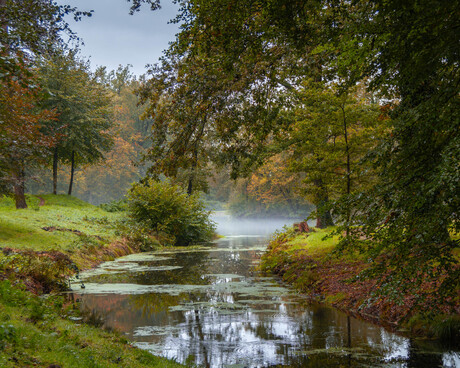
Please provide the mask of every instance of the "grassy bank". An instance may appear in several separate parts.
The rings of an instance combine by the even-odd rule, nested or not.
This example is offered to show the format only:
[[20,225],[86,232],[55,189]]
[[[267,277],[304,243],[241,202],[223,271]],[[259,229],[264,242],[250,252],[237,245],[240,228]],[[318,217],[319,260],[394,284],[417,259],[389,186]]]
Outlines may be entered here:
[[178,367],[182,366],[162,358],[155,357],[144,351],[132,347],[127,340],[116,333],[103,330],[80,322],[77,311],[72,309],[72,305],[65,306],[63,297],[56,297],[40,298],[26,291],[11,286],[11,282],[3,281],[0,285],[0,367],[81,367]]
[[0,367],[11,367],[178,367],[182,365],[156,357],[133,347],[115,332],[109,332],[83,323],[77,307],[71,303],[67,305],[63,297],[42,295],[46,293],[62,290],[66,284],[66,276],[80,269],[88,268],[104,261],[138,251],[137,247],[127,243],[118,232],[117,224],[122,218],[122,214],[108,212],[72,197],[64,195],[44,195],[39,198],[32,196],[28,198],[29,209],[16,210],[12,201],[6,197],[0,201],[0,325]]
[[[64,253],[81,269],[91,267],[100,262],[121,255],[135,251],[124,244],[117,229],[117,221],[121,220],[122,214],[116,212],[111,213],[73,197],[65,195],[43,195],[39,197],[31,196],[27,197],[29,208],[24,210],[16,210],[13,201],[8,198],[3,198],[0,202],[0,241],[2,248],[11,248],[19,250],[31,249],[39,252],[58,251]],[[40,207],[40,197],[45,203]]]
[[313,300],[322,302],[340,309],[348,313],[387,327],[426,337],[442,338],[448,340],[460,338],[460,299],[447,301],[439,299],[434,289],[422,304],[417,304],[415,299],[418,291],[414,289],[411,294],[401,295],[400,301],[396,301],[378,293],[379,283],[377,279],[363,279],[357,276],[369,266],[364,256],[356,253],[352,254],[337,254],[333,252],[338,240],[338,236],[324,238],[334,230],[333,228],[300,234],[289,230],[274,237],[262,259],[261,267],[264,272],[277,275]]

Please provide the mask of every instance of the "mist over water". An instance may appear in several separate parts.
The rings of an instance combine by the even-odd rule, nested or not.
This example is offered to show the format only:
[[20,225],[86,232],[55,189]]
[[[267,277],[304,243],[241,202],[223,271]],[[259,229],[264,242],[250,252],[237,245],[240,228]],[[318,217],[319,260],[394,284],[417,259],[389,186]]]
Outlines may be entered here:
[[[220,213],[216,213],[211,216],[211,218],[216,224],[217,228],[216,230],[219,235],[228,236],[260,236],[267,237],[274,233],[277,230],[282,230],[284,226],[290,227],[295,223],[303,221],[305,219],[267,218],[236,218]],[[313,227],[313,222],[309,220],[309,225]]]

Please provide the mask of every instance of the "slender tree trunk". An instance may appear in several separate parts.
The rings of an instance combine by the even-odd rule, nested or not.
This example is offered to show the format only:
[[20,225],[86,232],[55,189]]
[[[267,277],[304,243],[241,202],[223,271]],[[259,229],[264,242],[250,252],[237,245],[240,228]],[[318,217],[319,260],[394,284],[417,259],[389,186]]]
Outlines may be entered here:
[[13,184],[15,203],[17,209],[23,209],[27,208],[27,205],[25,197],[25,174],[24,170],[23,165],[19,165],[21,166],[13,173]]
[[192,194],[193,188],[193,175],[190,175],[188,183],[187,191],[187,195],[190,196]]
[[71,195],[72,193],[73,180],[74,176],[75,164],[75,151],[72,151],[71,162],[71,174],[69,186],[68,195]]
[[[351,166],[350,153],[348,139],[347,124],[345,112],[345,103],[341,107],[343,115],[344,141],[345,139],[346,167],[347,189],[346,193],[348,197],[351,192]],[[348,238],[350,231],[350,222],[351,214],[349,206],[347,206],[346,213],[346,237]]]
[[193,160],[191,168],[191,172],[189,178],[187,192],[188,196],[190,196],[192,194],[193,190],[193,182],[195,178],[195,173],[197,165],[197,161],[198,157],[197,147],[195,147],[195,151],[193,153]]
[[53,194],[57,194],[57,181],[58,163],[58,149],[59,148],[55,147],[53,157]]

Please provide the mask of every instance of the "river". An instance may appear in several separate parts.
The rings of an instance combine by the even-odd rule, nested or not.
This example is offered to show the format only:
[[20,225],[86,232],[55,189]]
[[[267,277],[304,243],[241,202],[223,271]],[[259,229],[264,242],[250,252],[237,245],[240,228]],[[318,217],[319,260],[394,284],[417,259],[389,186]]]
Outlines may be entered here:
[[80,280],[72,284],[73,298],[77,298],[86,318],[102,326],[120,331],[138,347],[188,365],[196,364],[205,367],[328,367],[460,367],[460,350],[444,347],[432,342],[411,340],[328,307],[306,303],[304,299],[272,278],[260,276],[256,270],[261,255],[265,250],[269,234],[284,224],[284,220],[240,221],[218,217],[218,232],[226,236],[211,246],[128,255],[80,274]]

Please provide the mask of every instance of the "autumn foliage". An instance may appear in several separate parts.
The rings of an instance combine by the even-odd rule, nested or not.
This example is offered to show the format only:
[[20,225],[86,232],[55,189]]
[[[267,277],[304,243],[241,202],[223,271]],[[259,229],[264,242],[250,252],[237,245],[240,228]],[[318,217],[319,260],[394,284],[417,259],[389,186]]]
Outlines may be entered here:
[[23,86],[16,80],[10,79],[1,81],[0,98],[0,169],[2,192],[10,192],[9,188],[12,184],[14,188],[17,207],[25,208],[24,191],[25,169],[44,161],[50,149],[55,145],[57,134],[43,134],[42,129],[47,121],[53,120],[57,117],[54,111],[39,109],[40,89],[35,86]]

